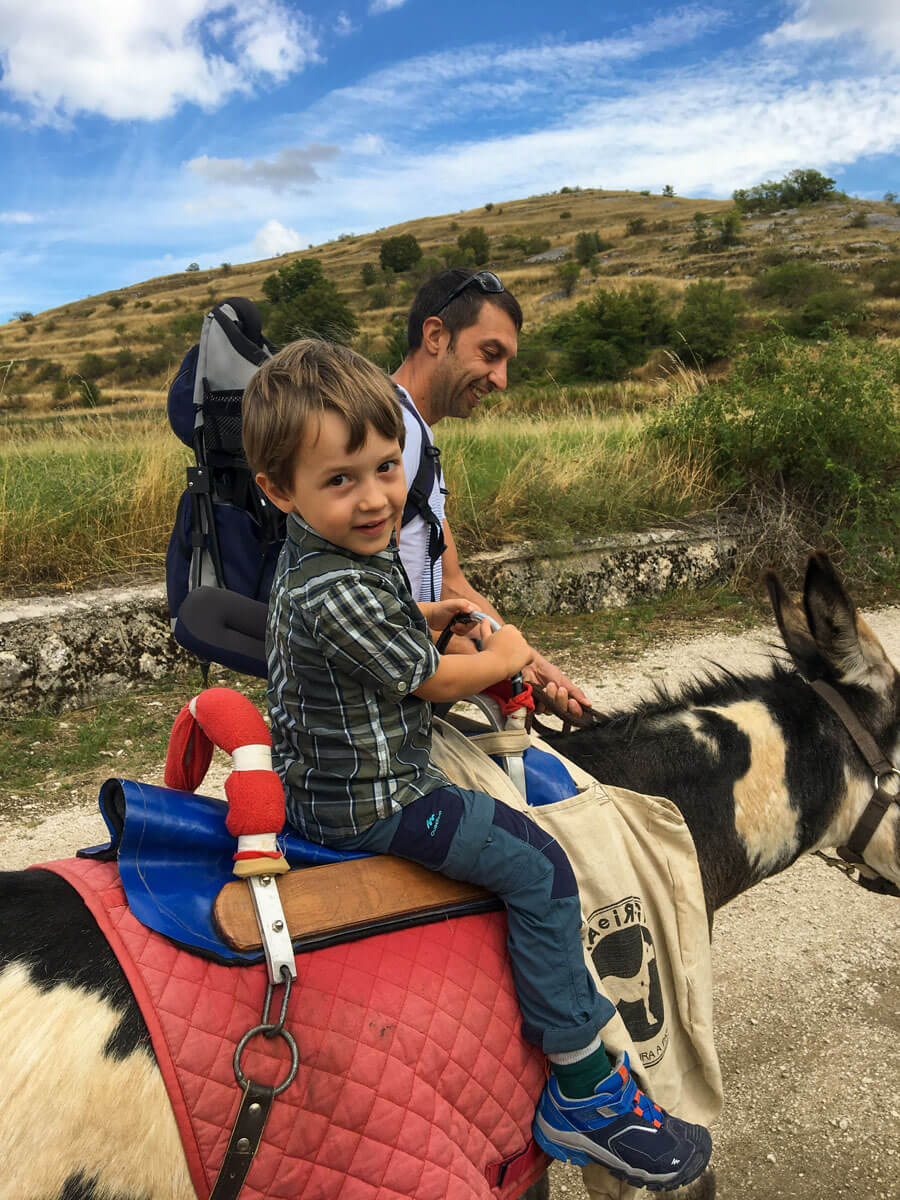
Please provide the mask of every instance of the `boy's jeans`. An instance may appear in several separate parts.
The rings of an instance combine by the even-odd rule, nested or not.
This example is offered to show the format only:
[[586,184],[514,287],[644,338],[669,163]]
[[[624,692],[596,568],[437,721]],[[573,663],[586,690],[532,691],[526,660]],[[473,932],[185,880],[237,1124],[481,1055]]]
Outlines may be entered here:
[[522,1034],[548,1053],[573,1051],[587,1045],[615,1011],[609,1000],[599,994],[585,965],[580,934],[581,914],[576,881],[567,858],[557,842],[521,813],[486,795],[449,785],[409,804],[392,817],[379,821],[359,835],[332,844],[341,849],[392,854],[409,859],[457,880],[479,884],[499,895],[508,912],[508,944],[516,989],[523,1016]]

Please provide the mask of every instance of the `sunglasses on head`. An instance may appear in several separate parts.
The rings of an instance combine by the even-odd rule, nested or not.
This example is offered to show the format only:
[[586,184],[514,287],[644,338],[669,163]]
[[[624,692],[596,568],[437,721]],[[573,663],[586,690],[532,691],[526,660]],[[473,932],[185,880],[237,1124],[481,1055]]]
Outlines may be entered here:
[[448,307],[450,303],[470,286],[474,284],[483,294],[497,294],[505,292],[504,285],[498,276],[490,271],[484,270],[477,272],[470,276],[455,287],[441,305],[436,309],[432,315],[437,316]]

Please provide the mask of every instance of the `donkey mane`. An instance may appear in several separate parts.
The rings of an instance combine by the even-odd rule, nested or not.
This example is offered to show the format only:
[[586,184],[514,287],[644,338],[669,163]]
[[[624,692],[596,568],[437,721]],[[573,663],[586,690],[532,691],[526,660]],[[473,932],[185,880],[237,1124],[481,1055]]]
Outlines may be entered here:
[[617,741],[636,737],[645,723],[691,708],[724,707],[740,701],[764,698],[779,690],[781,685],[801,681],[803,676],[772,653],[768,672],[756,671],[751,674],[740,674],[720,664],[713,663],[701,674],[696,674],[672,690],[665,682],[657,681],[652,685],[651,694],[628,708],[605,713],[593,711],[597,725],[589,730],[591,738],[606,735]]

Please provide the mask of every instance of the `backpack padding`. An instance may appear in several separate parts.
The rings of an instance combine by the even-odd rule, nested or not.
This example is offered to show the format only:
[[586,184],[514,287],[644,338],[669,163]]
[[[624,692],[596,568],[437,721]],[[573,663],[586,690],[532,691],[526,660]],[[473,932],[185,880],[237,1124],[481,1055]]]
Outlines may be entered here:
[[220,588],[201,586],[189,593],[180,607],[174,633],[176,641],[204,661],[211,662],[261,678],[266,678],[265,638],[267,613],[267,603],[250,599],[235,592]]
[[195,421],[194,400],[195,380],[199,351],[199,344],[195,344],[187,353],[169,390],[167,401],[167,412],[170,425],[174,433],[186,446],[193,447]]
[[238,353],[258,367],[272,355],[274,349],[261,332],[261,318],[257,306],[251,300],[241,297],[233,297],[216,304],[210,314],[223,330],[230,343]]

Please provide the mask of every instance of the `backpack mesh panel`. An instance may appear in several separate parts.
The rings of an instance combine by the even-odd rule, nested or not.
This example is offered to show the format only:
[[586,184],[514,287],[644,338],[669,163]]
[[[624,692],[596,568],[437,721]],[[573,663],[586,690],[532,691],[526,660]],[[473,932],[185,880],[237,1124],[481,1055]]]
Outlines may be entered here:
[[204,419],[203,434],[210,465],[215,465],[224,459],[228,460],[227,465],[246,465],[241,436],[242,423],[241,419],[242,391],[207,392],[204,402]]

